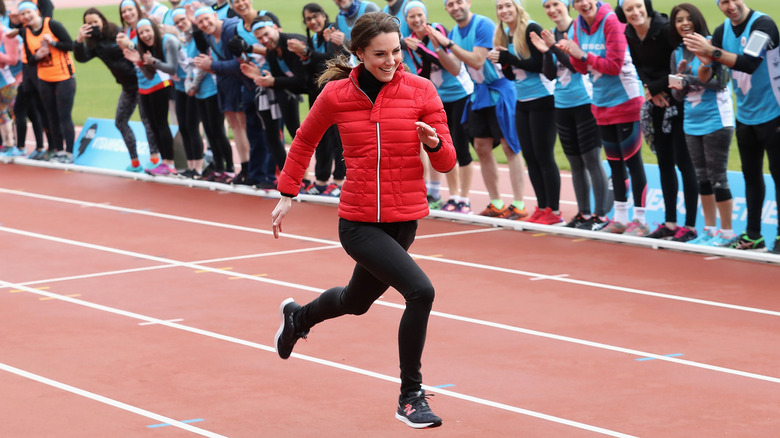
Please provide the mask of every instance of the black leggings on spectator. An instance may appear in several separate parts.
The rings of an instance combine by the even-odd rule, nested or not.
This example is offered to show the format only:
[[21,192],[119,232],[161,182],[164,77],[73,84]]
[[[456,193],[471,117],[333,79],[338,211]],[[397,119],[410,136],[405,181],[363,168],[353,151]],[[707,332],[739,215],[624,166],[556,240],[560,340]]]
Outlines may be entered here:
[[663,133],[664,114],[667,109],[653,105],[651,112],[653,131],[653,143],[657,158],[664,204],[666,222],[677,223],[677,211],[678,185],[677,169],[679,169],[681,177],[686,214],[685,225],[689,227],[695,227],[698,205],[698,184],[694,167],[686,144],[683,123],[682,105],[678,109],[678,116],[671,118],[671,133]]
[[74,76],[66,80],[57,82],[50,82],[39,80],[38,85],[38,91],[40,95],[42,104],[48,120],[51,144],[49,150],[61,151],[65,142],[65,150],[72,153],[75,139],[75,130],[72,118],[72,112],[76,89],[76,81]]
[[[17,145],[24,148],[26,142],[27,126],[28,118],[32,126],[36,144],[36,149],[44,150],[44,141],[43,136],[45,131],[47,138],[48,144],[53,145],[53,140],[47,126],[48,122],[46,115],[42,110],[42,104],[40,100],[40,96],[36,88],[20,86],[14,105]],[[27,77],[23,80],[27,81]]]
[[750,238],[755,239],[761,236],[761,227],[762,209],[766,192],[763,171],[764,153],[766,153],[769,165],[769,170],[775,185],[775,193],[777,205],[780,205],[780,116],[768,122],[758,125],[746,125],[737,121],[736,136],[745,184],[745,190],[747,213],[747,221],[746,232]]
[[295,314],[296,327],[307,329],[325,320],[348,314],[362,315],[391,286],[403,295],[406,305],[400,321],[398,340],[402,394],[419,390],[422,382],[421,367],[421,358],[426,338],[428,321],[434,298],[434,289],[427,276],[407,252],[416,235],[417,221],[386,223],[371,223],[357,222],[339,219],[339,237],[344,250],[357,262],[347,287],[335,287],[327,290]]
[[516,101],[516,124],[523,156],[526,162],[529,178],[536,194],[538,208],[543,210],[548,207],[554,211],[559,210],[561,180],[554,154],[556,132],[555,125],[555,112],[553,95],[525,102]]
[[147,115],[150,129],[153,133],[162,159],[167,160],[174,160],[173,144],[173,140],[168,121],[168,114],[170,95],[170,91],[168,86],[148,94],[140,94],[140,104]]
[[645,207],[647,186],[647,180],[644,170],[641,149],[642,136],[639,127],[639,121],[605,125],[600,125],[599,129],[607,158],[612,172],[612,181],[614,193],[614,200],[620,202],[627,202],[627,183],[629,179],[627,169],[630,174],[630,180],[635,207]]
[[203,144],[199,130],[199,125],[200,119],[197,107],[196,98],[188,95],[184,91],[175,90],[175,105],[176,115],[183,144],[187,160],[199,160],[203,158]]
[[207,139],[213,155],[213,164],[215,172],[234,172],[234,167],[232,150],[224,128],[224,114],[219,109],[217,96],[215,95],[205,99],[196,99],[198,111]]
[[[572,182],[579,211],[585,214],[595,214],[603,218],[612,207],[612,199],[609,192],[607,175],[602,165],[601,152],[601,141],[597,124],[589,104],[567,108],[556,108],[555,114],[556,126],[561,145],[571,167]],[[591,186],[593,190],[594,207],[591,209]]]

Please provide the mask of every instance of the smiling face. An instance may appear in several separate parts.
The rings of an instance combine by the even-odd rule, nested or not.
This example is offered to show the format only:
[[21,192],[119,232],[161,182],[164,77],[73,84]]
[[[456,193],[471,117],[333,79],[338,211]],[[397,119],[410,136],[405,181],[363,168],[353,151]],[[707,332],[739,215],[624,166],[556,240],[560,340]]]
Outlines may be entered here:
[[496,10],[498,19],[502,22],[506,24],[511,24],[516,22],[518,14],[517,13],[516,5],[513,0],[498,0],[496,3]]
[[199,29],[205,33],[211,35],[215,35],[217,31],[217,18],[216,14],[210,13],[202,13],[196,18],[196,23]]
[[254,35],[257,39],[260,44],[264,45],[267,49],[271,50],[275,50],[278,46],[279,38],[279,33],[274,25],[268,25],[259,28],[254,31]]
[[173,20],[174,24],[178,30],[185,33],[190,31],[192,26],[190,21],[185,14],[177,14]]
[[137,28],[137,33],[139,40],[148,46],[154,45],[154,32],[152,26],[144,25]]
[[648,16],[644,1],[645,0],[625,0],[622,8],[626,18],[626,22],[636,28],[645,26],[649,26]]
[[249,13],[253,13],[252,4],[250,0],[232,0],[232,6],[234,10],[239,16],[243,16]]
[[381,33],[371,39],[368,46],[362,49],[357,49],[356,54],[362,61],[367,71],[371,73],[378,80],[384,82],[388,82],[392,79],[402,60],[402,55],[400,43],[400,38],[398,33]]
[[749,10],[744,3],[744,0],[719,0],[718,6],[724,15],[735,25],[741,24],[747,17]]
[[461,24],[466,25],[468,21],[470,12],[470,7],[471,5],[470,0],[446,0],[445,8],[448,13],[457,23]]
[[325,21],[325,15],[321,13],[317,12],[311,12],[305,9],[303,13],[304,22],[309,30],[314,33],[319,33],[324,29]]
[[136,7],[132,5],[128,5],[121,8],[120,13],[121,17],[130,27],[134,27],[139,19],[138,13]]
[[406,16],[406,22],[410,29],[416,33],[421,35],[425,34],[425,26],[427,23],[427,17],[425,11],[420,7],[412,7],[408,12]]
[[584,18],[587,23],[592,24],[595,20],[595,18],[598,12],[597,0],[574,0],[573,5],[574,9]]
[[674,25],[676,30],[678,34],[682,37],[693,34],[695,31],[695,27],[693,22],[691,19],[691,14],[687,10],[681,9],[674,18]]
[[19,13],[20,22],[24,26],[35,29],[39,28],[42,24],[42,18],[37,10],[33,9],[25,9]]
[[546,14],[550,20],[556,23],[567,20],[569,18],[569,14],[567,6],[564,3],[557,0],[549,0],[544,3],[544,9]]

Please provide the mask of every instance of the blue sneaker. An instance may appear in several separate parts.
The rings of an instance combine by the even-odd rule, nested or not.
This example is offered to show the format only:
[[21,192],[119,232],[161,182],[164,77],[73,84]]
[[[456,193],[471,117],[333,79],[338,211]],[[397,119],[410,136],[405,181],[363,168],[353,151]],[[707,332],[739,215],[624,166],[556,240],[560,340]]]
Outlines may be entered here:
[[704,245],[712,247],[729,247],[738,237],[733,237],[729,239],[724,237],[722,231],[718,231],[711,239],[704,244]]
[[707,244],[711,239],[715,237],[716,236],[712,234],[707,230],[706,230],[697,237],[693,239],[688,241],[687,243],[701,245],[707,245]]
[[27,156],[28,159],[33,160],[42,160],[46,154],[46,150],[40,149],[35,149],[32,153]]
[[6,147],[0,155],[7,157],[11,157],[24,156],[25,154],[26,153],[22,150],[16,147]]
[[133,166],[131,162],[126,168],[125,171],[129,172],[142,173],[144,172],[144,168],[139,164],[138,166]]

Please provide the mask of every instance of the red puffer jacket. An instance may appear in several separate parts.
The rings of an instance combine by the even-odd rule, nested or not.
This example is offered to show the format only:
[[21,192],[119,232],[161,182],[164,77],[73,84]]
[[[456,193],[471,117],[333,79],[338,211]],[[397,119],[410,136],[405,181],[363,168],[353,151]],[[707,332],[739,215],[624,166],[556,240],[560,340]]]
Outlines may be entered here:
[[440,148],[428,153],[432,166],[440,172],[447,172],[455,166],[456,158],[442,103],[431,81],[398,69],[391,81],[384,85],[374,103],[358,88],[358,74],[364,68],[362,64],[352,70],[349,78],[333,81],[327,84],[297,132],[278,181],[278,190],[285,194],[297,194],[315,148],[327,128],[334,124],[338,126],[342,141],[347,174],[341,193],[338,214],[343,219],[364,222],[396,222],[420,219],[428,214],[428,207],[420,153],[421,149],[414,122],[421,121],[435,128],[441,141]]

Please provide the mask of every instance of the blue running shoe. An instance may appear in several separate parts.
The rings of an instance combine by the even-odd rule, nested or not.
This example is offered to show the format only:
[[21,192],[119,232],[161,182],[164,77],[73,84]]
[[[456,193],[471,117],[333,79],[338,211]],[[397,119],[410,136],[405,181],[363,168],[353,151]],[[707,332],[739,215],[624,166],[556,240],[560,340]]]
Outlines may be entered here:
[[144,172],[144,168],[139,164],[138,166],[133,166],[131,162],[126,168],[125,171],[129,172],[142,173]]
[[0,155],[1,155],[5,157],[11,157],[24,156],[25,152],[22,150],[16,147],[8,147],[3,150],[3,151]]
[[704,244],[705,246],[716,247],[722,247],[720,248],[729,247],[737,238],[733,237],[729,239],[724,237],[722,231],[718,231],[713,237]]
[[708,242],[716,236],[712,234],[707,230],[705,230],[705,231],[695,238],[691,240],[690,239],[687,243],[691,244],[702,245],[707,245]]

